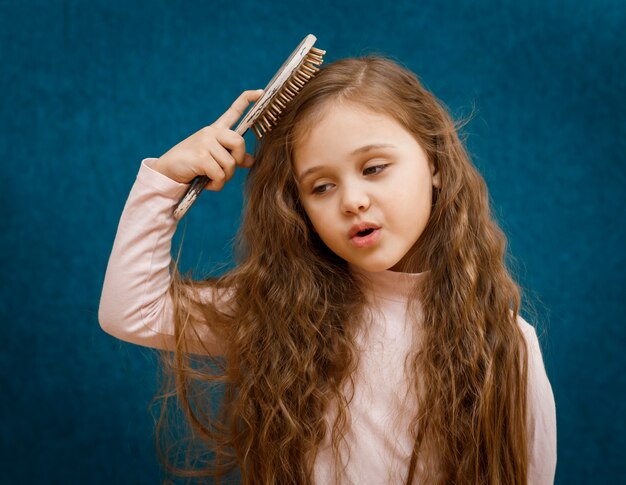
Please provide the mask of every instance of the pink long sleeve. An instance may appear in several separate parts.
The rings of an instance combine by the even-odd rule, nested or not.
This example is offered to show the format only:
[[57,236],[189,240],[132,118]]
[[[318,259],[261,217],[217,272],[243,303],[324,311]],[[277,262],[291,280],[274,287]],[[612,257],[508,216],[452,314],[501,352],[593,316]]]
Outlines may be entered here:
[[[169,267],[171,259],[171,241],[178,223],[173,217],[173,209],[190,185],[177,182],[150,168],[157,158],[146,158],[142,162],[135,182],[130,192],[120,219],[117,232],[105,275],[98,316],[102,329],[118,339],[140,345],[159,349],[172,350],[175,346],[172,301],[168,291],[171,279]],[[219,346],[211,334],[203,329],[202,340],[211,352],[219,352]],[[205,353],[198,344],[190,343],[191,352]]]
[[535,328],[519,317],[518,321],[525,335],[528,348],[528,407],[529,455],[529,465],[528,484],[533,485],[544,485],[553,484],[554,480],[557,460],[557,444],[556,409],[553,391],[546,372],[540,347]]

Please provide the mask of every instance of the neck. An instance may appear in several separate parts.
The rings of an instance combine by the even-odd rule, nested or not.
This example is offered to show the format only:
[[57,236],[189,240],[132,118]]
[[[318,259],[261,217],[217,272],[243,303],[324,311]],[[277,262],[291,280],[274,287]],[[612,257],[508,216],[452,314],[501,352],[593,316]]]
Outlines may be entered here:
[[397,301],[406,301],[417,282],[423,280],[427,275],[429,271],[424,271],[415,273],[396,271],[390,269],[377,272],[371,272],[349,263],[349,268],[352,274],[356,276],[366,293],[386,299]]

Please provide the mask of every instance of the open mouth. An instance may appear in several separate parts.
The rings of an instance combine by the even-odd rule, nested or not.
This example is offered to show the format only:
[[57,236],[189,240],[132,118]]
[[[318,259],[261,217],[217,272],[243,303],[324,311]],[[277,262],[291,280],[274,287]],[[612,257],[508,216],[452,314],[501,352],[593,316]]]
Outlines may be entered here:
[[353,245],[358,248],[364,248],[371,247],[377,244],[381,237],[381,227],[370,227],[357,232],[356,232],[350,240]]
[[368,235],[372,233],[375,229],[373,228],[369,228],[362,231],[359,231],[357,234],[358,237],[363,237]]

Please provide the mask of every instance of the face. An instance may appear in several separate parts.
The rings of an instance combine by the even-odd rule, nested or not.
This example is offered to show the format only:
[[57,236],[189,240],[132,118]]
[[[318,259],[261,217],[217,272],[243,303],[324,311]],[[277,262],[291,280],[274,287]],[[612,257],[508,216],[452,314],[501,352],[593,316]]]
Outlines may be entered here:
[[[344,103],[328,107],[323,116],[294,147],[293,160],[302,205],[323,242],[336,254],[348,262],[367,271],[375,272],[390,269],[396,271],[403,269],[404,259],[422,234],[430,216],[433,186],[440,187],[440,179],[427,159],[426,154],[413,136],[391,117],[371,111],[364,107]],[[353,237],[354,232],[367,226],[372,228]]]

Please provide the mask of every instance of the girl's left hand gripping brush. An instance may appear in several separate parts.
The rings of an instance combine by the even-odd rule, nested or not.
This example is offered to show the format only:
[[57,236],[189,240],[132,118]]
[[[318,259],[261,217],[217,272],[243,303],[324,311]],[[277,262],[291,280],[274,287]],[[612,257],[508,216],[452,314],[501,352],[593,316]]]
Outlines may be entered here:
[[[243,136],[251,125],[258,140],[275,126],[284,108],[297,95],[300,90],[318,71],[326,51],[313,47],[317,38],[310,33],[290,55],[264,89],[264,94],[250,109],[246,115],[237,126],[234,131]],[[208,176],[199,176],[194,178],[187,192],[174,209],[174,218],[179,221],[195,201],[210,180]]]

